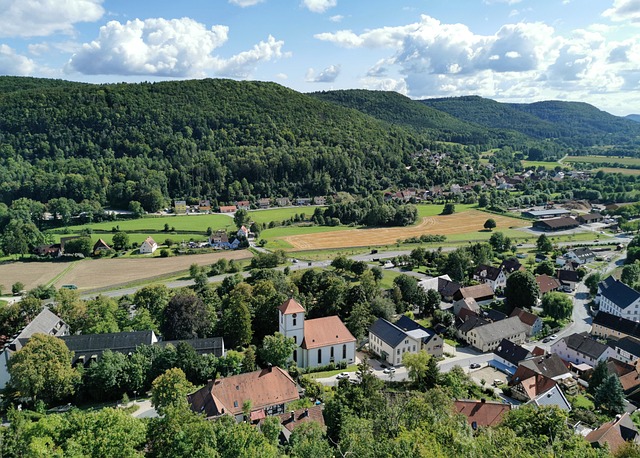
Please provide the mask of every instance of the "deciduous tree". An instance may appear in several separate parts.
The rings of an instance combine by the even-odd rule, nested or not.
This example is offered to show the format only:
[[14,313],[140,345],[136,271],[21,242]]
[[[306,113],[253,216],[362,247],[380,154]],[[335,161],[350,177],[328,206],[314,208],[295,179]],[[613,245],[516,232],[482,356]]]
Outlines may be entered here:
[[285,367],[288,360],[297,346],[293,338],[285,336],[279,332],[275,332],[275,334],[271,336],[266,336],[263,341],[262,347],[259,352],[259,355],[262,361],[266,364],[270,364],[274,366]]
[[168,370],[153,381],[151,390],[152,394],[151,399],[152,404],[158,413],[162,415],[168,407],[173,407],[187,406],[187,395],[196,387],[187,380],[184,372],[178,368],[173,368]]
[[506,286],[504,291],[507,304],[510,309],[517,307],[530,309],[535,306],[540,294],[539,287],[533,275],[527,271],[516,271],[507,278]]

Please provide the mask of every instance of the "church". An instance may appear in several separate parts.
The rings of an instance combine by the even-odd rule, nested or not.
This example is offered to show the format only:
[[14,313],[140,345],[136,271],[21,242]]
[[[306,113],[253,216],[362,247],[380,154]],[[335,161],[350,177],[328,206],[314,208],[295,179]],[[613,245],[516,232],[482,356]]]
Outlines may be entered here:
[[305,320],[305,310],[294,298],[289,298],[278,308],[279,314],[279,332],[287,337],[292,337],[297,345],[291,359],[301,368],[324,366],[330,363],[339,363],[345,360],[347,364],[353,364],[355,360],[355,354],[356,340],[343,323],[338,316],[334,316]]

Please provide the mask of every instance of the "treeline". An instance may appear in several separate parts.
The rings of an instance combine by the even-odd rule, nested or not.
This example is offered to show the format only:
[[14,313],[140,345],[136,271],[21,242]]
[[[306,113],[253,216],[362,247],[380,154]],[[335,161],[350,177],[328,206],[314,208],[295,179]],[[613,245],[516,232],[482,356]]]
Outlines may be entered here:
[[381,196],[336,203],[330,205],[326,208],[316,207],[311,220],[317,224],[333,226],[341,224],[350,224],[370,226],[407,226],[416,222],[418,214],[417,209],[414,205],[408,204],[401,204],[395,201],[383,202]]

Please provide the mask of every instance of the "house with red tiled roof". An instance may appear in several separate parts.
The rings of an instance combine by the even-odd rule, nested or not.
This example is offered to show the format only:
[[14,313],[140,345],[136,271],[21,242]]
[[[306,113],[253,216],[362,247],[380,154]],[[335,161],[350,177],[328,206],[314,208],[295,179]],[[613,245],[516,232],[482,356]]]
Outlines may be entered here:
[[307,408],[303,408],[278,415],[281,425],[280,439],[281,443],[288,443],[292,432],[298,427],[303,424],[313,422],[319,424],[322,430],[326,432],[326,427],[323,414],[324,405],[320,404]]
[[559,290],[561,286],[559,281],[557,279],[546,274],[542,274],[535,277],[536,282],[539,286],[540,294],[543,295],[551,291],[555,291]]
[[237,211],[237,207],[234,205],[231,205],[227,206],[220,206],[219,209],[220,213],[233,213]]
[[526,328],[527,336],[532,336],[538,334],[542,329],[543,325],[543,321],[539,316],[518,307],[516,307],[512,312],[510,316],[511,317],[517,316]]
[[331,316],[305,320],[305,309],[293,298],[289,298],[278,308],[279,318],[279,332],[287,337],[292,337],[297,345],[292,355],[292,360],[301,368],[322,366],[343,361],[349,364],[355,363],[355,348],[356,340],[343,323],[338,316]]
[[469,400],[455,400],[454,405],[455,411],[465,416],[468,422],[474,430],[480,427],[484,427],[495,426],[501,422],[503,418],[511,409],[511,405],[498,402],[487,402],[483,399],[479,401]]
[[619,448],[629,441],[637,443],[640,443],[640,435],[636,427],[627,412],[621,415],[617,415],[615,419],[602,425],[588,434],[585,439],[595,448],[602,448],[607,446],[612,454],[615,454]]
[[207,418],[214,418],[223,415],[230,415],[235,417],[237,421],[243,421],[245,407],[250,401],[251,409],[249,416],[251,421],[257,421],[267,416],[283,414],[287,403],[295,401],[300,398],[298,386],[286,371],[278,367],[269,367],[264,369],[243,374],[217,379],[186,397],[193,412],[204,414]]
[[157,250],[158,246],[158,245],[154,240],[153,238],[149,236],[142,243],[139,249],[139,253],[142,254],[148,254],[153,253]]

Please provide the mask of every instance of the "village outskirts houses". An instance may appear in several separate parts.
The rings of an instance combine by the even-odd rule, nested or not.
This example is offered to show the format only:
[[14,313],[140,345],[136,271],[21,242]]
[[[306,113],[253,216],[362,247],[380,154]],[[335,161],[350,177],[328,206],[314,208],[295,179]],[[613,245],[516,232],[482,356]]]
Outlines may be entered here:
[[394,324],[380,317],[369,327],[369,349],[374,353],[379,356],[387,363],[394,366],[402,363],[402,358],[405,353],[416,353],[423,350],[437,358],[443,356],[443,340],[435,331],[425,328],[416,322],[405,316],[401,316]]

